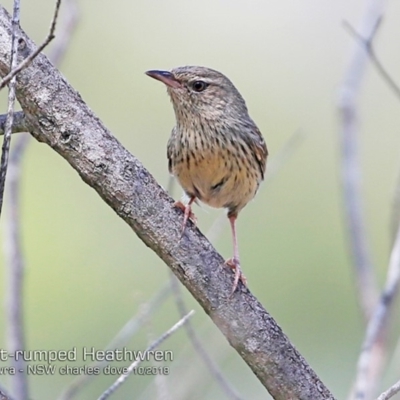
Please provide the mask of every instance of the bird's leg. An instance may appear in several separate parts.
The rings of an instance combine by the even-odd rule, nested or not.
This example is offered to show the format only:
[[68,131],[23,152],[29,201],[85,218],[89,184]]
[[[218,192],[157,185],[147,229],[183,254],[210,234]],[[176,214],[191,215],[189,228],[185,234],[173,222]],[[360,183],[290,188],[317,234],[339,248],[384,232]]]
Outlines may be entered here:
[[187,205],[184,204],[180,201],[175,201],[174,206],[180,209],[184,212],[184,218],[181,231],[181,236],[183,236],[187,223],[188,219],[192,220],[192,221],[196,226],[197,220],[194,214],[191,210],[191,205],[195,200],[196,198],[192,196],[189,201]]
[[234,254],[233,258],[229,259],[225,261],[225,265],[233,269],[235,272],[234,282],[232,290],[232,294],[234,293],[237,287],[239,280],[241,280],[244,285],[247,286],[247,281],[240,268],[239,253],[237,237],[236,230],[236,224],[237,214],[227,214],[230,222],[232,232],[233,240]]

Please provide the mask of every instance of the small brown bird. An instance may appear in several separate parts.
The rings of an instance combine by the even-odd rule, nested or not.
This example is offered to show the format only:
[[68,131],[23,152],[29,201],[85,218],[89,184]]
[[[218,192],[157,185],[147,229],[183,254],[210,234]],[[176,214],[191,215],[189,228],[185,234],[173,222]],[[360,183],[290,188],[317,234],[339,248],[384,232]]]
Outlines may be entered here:
[[224,263],[235,271],[234,283],[232,293],[236,290],[239,279],[246,285],[246,280],[241,271],[235,223],[239,212],[255,195],[264,176],[268,152],[265,142],[258,128],[250,117],[244,100],[230,80],[221,73],[208,68],[196,66],[186,66],[167,71],[153,70],[145,72],[147,75],[164,83],[167,87],[167,91],[172,101],[176,118],[176,125],[173,129],[167,148],[169,170],[178,180],[189,199],[188,204],[184,205],[180,202],[174,203],[184,211],[183,234],[188,218],[194,219],[191,209],[192,203],[197,199],[213,207],[227,209],[233,237],[234,256]]

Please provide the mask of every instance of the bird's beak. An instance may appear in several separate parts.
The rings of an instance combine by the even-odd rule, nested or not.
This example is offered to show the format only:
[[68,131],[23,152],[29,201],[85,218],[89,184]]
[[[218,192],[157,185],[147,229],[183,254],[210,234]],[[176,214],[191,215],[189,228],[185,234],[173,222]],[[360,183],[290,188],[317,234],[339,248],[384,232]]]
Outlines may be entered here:
[[165,71],[155,70],[145,71],[146,75],[147,75],[162,82],[168,86],[172,88],[180,88],[182,87],[181,83],[177,80],[171,72],[167,71]]

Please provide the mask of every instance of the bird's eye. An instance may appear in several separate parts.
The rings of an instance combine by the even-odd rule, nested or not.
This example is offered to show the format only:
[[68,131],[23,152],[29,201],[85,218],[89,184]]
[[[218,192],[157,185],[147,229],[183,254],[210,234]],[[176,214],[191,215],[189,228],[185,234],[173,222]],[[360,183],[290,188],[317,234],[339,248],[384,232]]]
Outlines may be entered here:
[[197,92],[201,92],[205,90],[209,85],[209,84],[203,81],[196,81],[194,82],[193,82],[191,86],[192,86],[193,90]]

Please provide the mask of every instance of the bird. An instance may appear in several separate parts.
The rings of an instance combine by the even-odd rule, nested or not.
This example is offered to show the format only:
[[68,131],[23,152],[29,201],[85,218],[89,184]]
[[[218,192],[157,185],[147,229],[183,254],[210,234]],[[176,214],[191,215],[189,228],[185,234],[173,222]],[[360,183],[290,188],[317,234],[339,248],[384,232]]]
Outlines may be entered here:
[[259,129],[249,115],[245,101],[232,82],[222,73],[207,67],[197,66],[184,66],[169,70],[146,70],[147,75],[165,84],[174,109],[176,122],[167,145],[168,168],[170,173],[176,177],[188,198],[187,205],[178,200],[174,205],[184,212],[182,236],[189,219],[196,222],[192,209],[192,203],[199,201],[215,208],[225,208],[230,222],[233,241],[233,257],[225,261],[225,265],[231,268],[234,272],[233,294],[237,288],[239,280],[247,287],[247,281],[241,270],[236,225],[238,214],[256,194],[265,175],[268,152],[265,141]]

